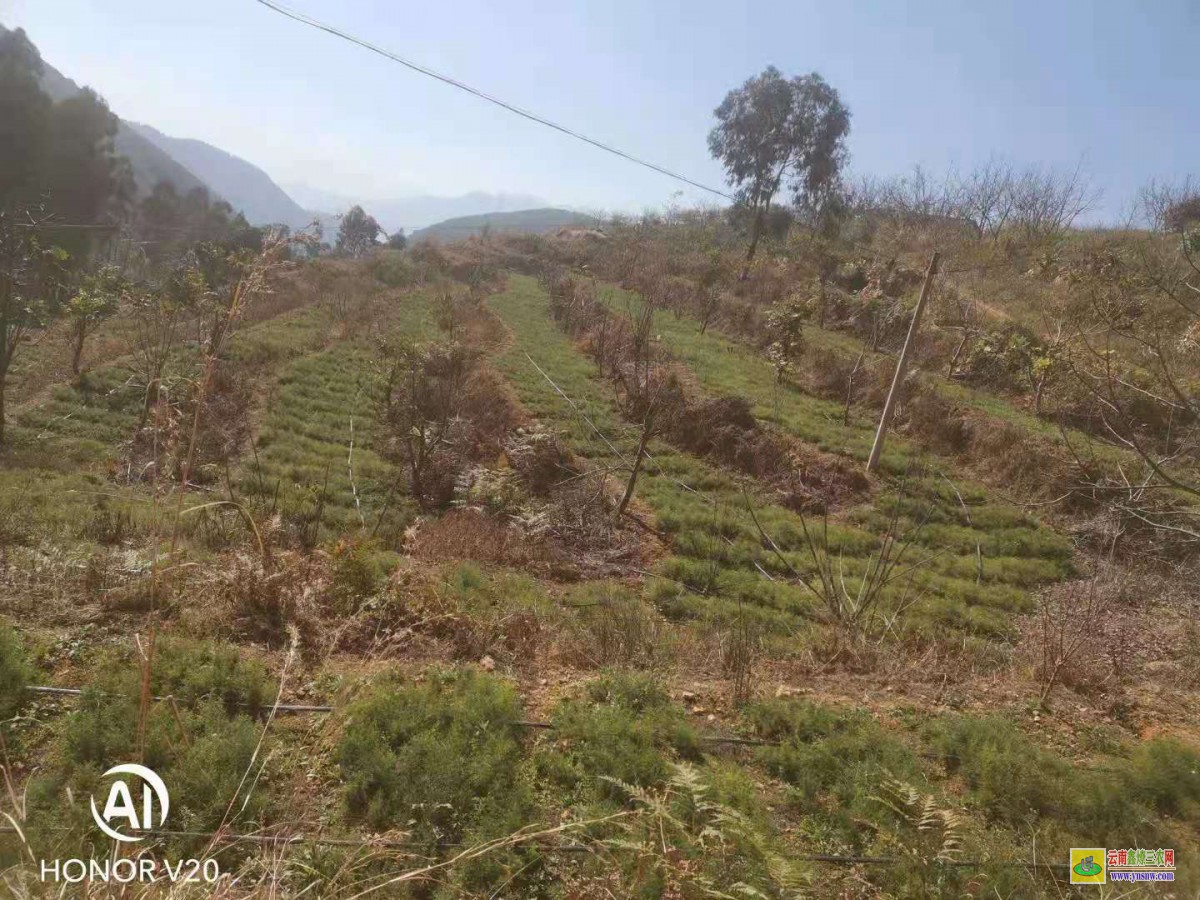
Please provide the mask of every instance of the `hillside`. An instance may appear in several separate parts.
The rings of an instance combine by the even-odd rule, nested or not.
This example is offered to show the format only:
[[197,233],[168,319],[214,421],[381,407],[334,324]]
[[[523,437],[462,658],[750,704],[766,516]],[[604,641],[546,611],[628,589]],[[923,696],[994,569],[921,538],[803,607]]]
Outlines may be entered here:
[[[863,310],[912,309],[927,234],[877,224],[872,244],[839,245],[824,318],[770,315],[814,284],[815,251],[799,239],[770,241],[746,281],[737,278],[745,247],[730,227],[700,214],[664,223],[610,224],[602,241],[496,232],[492,239],[381,250],[362,260],[262,261],[268,282],[246,295],[233,337],[210,357],[182,337],[168,348],[170,385],[212,385],[196,418],[188,397],[160,394],[151,417],[135,343],[155,310],[129,307],[93,335],[82,377],[69,377],[66,342],[44,339],[28,349],[14,387],[12,435],[0,469],[0,613],[0,682],[96,690],[86,696],[0,693],[28,803],[15,813],[34,852],[94,839],[87,816],[62,826],[58,806],[92,790],[100,761],[136,754],[139,692],[171,700],[148,703],[146,750],[172,787],[172,814],[188,826],[161,838],[169,853],[221,831],[211,852],[246,888],[344,898],[415,866],[410,854],[447,863],[441,879],[456,895],[529,897],[566,880],[577,897],[659,896],[660,878],[786,898],[788,886],[819,884],[826,896],[868,897],[974,896],[985,883],[1003,897],[1063,898],[1071,846],[1174,847],[1180,889],[1200,879],[1200,754],[1197,750],[1194,559],[1146,531],[1111,532],[1099,501],[1052,505],[1075,453],[1092,473],[1139,471],[1132,454],[1084,426],[1052,427],[978,351],[961,355],[959,378],[947,377],[944,348],[958,291],[1003,299],[1006,319],[979,325],[981,335],[1046,310],[1094,236],[1066,235],[1045,275],[1030,278],[1028,259],[974,240],[952,245],[917,368],[876,472],[864,471],[906,314],[864,325]],[[774,322],[804,323],[786,358]],[[0,858],[21,872],[27,852],[0,844]],[[155,635],[146,689],[136,653]],[[286,846],[245,845],[237,835],[287,837]],[[465,846],[483,849],[479,868],[452,859]],[[1044,410],[1069,399],[1058,385],[1043,392]],[[173,789],[204,771],[205,790]],[[1038,866],[1030,865],[1029,832],[1038,834]]]
[[293,228],[302,228],[310,224],[314,217],[293,200],[261,169],[238,157],[199,140],[170,137],[147,125],[127,122],[130,129],[168,155],[201,179],[213,193],[225,199],[254,225],[285,224]]
[[528,234],[542,234],[555,231],[564,227],[594,227],[599,223],[595,217],[567,210],[554,208],[541,208],[507,212],[498,212],[452,218],[418,230],[410,236],[413,240],[432,240],[442,242],[454,242],[481,235],[486,231],[495,234],[523,233]]
[[[121,120],[113,143],[117,153],[129,159],[137,191],[140,196],[146,196],[157,183],[165,181],[172,184],[181,195],[195,188],[205,186],[203,181],[183,164],[139,133],[125,121]],[[48,62],[43,60],[42,88],[53,100],[60,100],[70,97],[79,92],[80,88],[78,84],[65,76]],[[0,24],[0,32],[8,30]]]
[[[1028,26],[1004,8],[874,10],[780,4],[748,31],[730,10],[514,4],[485,9],[259,1],[236,4],[17,4],[22,30],[0,33],[0,886],[22,900],[1200,900],[1200,180],[1186,172],[1200,96],[1180,75],[1189,21],[1179,9],[1106,7],[1101,29],[1049,6]],[[302,183],[279,185],[262,169],[215,146],[118,119],[100,95],[46,66],[24,28],[133,112],[179,106],[171,130],[217,136]],[[933,48],[971,48],[971,77],[953,78]],[[612,212],[587,215],[515,190],[594,200]]]

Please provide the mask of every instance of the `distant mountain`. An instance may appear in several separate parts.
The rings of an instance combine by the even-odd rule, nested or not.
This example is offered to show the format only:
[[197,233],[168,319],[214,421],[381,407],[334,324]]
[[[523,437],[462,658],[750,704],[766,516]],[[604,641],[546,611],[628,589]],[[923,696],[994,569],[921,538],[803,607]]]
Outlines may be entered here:
[[200,140],[170,137],[147,125],[130,122],[129,126],[134,132],[166,153],[201,179],[211,190],[225,199],[236,209],[240,210],[251,224],[259,225],[283,223],[297,229],[310,224],[314,217],[291,198],[262,170],[248,162]]
[[403,196],[391,199],[356,197],[338,194],[303,184],[289,183],[287,187],[292,196],[308,209],[333,214],[341,214],[355,204],[360,205],[390,233],[403,228],[408,232],[452,218],[498,212],[511,212],[548,206],[545,200],[531,195],[477,192],[451,197],[428,195]]
[[473,192],[457,197],[444,197],[424,195],[375,202],[370,206],[363,205],[390,233],[402,227],[410,231],[454,218],[494,213],[503,213],[547,207],[545,200],[534,196],[518,194],[492,194],[484,192]]
[[508,212],[501,212],[453,218],[414,232],[410,237],[414,240],[431,240],[450,243],[481,234],[486,227],[491,233],[544,233],[571,226],[582,227],[593,227],[599,223],[595,218],[581,213],[555,208],[540,208]]
[[357,202],[352,197],[314,187],[301,182],[284,182],[280,185],[288,194],[292,198],[305,209],[330,214],[339,214],[347,210]]
[[[125,121],[120,121],[113,145],[117,153],[129,159],[138,195],[147,195],[160,180],[170,182],[181,194],[202,186],[203,182],[183,165],[171,156],[136,132]],[[81,89],[78,84],[65,76],[43,59],[42,89],[56,102],[78,94]],[[0,34],[7,30],[0,24]]]

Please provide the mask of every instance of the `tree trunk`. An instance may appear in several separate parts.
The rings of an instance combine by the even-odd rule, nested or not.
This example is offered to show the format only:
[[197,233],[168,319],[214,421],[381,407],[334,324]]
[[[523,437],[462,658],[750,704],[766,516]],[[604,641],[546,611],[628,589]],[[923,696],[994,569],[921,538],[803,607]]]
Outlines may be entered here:
[[0,370],[0,445],[4,445],[6,432],[6,419],[5,396],[7,372]]
[[620,519],[633,496],[636,484],[652,428],[649,416],[644,424],[636,455],[626,489],[615,513],[615,518]]
[[970,338],[970,333],[964,328],[964,333],[953,354],[948,367],[947,376],[948,379],[953,379],[954,377],[958,362]]
[[81,361],[85,338],[85,333],[82,326],[75,332],[72,353],[72,373],[77,377],[80,373]]
[[739,281],[744,281],[748,278],[751,265],[754,259],[763,228],[768,204],[763,204],[756,213],[752,227],[751,240],[744,263],[743,269],[739,277]]

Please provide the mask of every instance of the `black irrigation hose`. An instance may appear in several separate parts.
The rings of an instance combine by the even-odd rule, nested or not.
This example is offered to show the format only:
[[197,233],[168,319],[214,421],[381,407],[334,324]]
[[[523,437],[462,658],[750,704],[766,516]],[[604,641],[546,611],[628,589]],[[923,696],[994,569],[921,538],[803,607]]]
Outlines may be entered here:
[[[747,746],[764,746],[775,747],[782,746],[784,742],[737,736],[701,735],[696,738],[702,743]],[[334,712],[336,708],[326,705],[310,705],[282,704],[270,706],[239,703],[238,706],[250,709],[272,709],[278,712],[304,714],[308,713],[327,714]],[[85,692],[81,689],[46,686],[26,686],[28,692],[52,695],[79,696]],[[517,720],[509,723],[513,727],[543,730],[554,730],[553,723],[528,720]],[[928,758],[941,759],[958,759],[958,755],[942,753],[924,753]],[[171,695],[153,696],[153,700],[161,702],[176,699]]]
[[[243,834],[160,829],[147,831],[148,836],[203,838],[217,838],[226,843],[251,843],[274,846],[307,844],[329,846],[398,849],[421,849],[431,847],[440,850],[460,849],[469,846],[461,842],[439,842],[432,845],[401,841],[373,841],[369,839],[330,838],[304,834],[280,835]],[[907,861],[892,857],[825,854],[796,854],[787,857],[791,860],[846,865],[893,865]],[[986,867],[1065,870],[1071,868],[1068,863],[1009,861],[971,860],[934,860],[931,864],[959,868]],[[544,852],[559,853],[597,853],[595,846],[583,844],[569,844],[558,846],[545,845],[538,848]],[[15,834],[19,831],[12,826],[0,826],[0,834]],[[64,826],[59,830],[69,830]]]
[[[300,713],[314,713],[325,714],[334,712],[334,707],[326,705],[294,705],[282,704],[271,706],[240,703],[236,705],[247,708],[272,709],[279,712]],[[700,736],[699,740],[706,743],[763,746],[778,746],[780,742],[774,742],[742,737]],[[26,690],[35,693],[68,696],[80,696],[85,692],[81,689],[55,687],[49,686],[27,686]],[[525,720],[518,720],[508,723],[515,727],[534,729],[553,730],[553,723]],[[171,695],[152,697],[156,701],[165,701],[175,699]]]
[[[333,706],[311,705],[296,705],[282,704],[270,706],[254,704],[239,703],[235,705],[246,708],[271,709],[280,712],[309,713],[333,713]],[[85,692],[81,689],[66,688],[47,686],[26,686],[28,692],[55,695],[80,696]],[[164,701],[176,699],[172,695],[151,697],[156,701]]]

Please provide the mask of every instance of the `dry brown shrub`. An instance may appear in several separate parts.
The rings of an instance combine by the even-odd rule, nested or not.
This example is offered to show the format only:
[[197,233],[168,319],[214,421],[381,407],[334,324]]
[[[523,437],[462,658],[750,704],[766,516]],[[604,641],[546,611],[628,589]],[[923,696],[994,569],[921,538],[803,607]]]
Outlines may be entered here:
[[919,438],[922,443],[939,453],[948,454],[961,454],[971,446],[972,431],[960,407],[950,401],[935,389],[922,388],[916,390],[905,406],[906,426],[908,433]]
[[550,562],[555,556],[552,548],[545,542],[531,536],[515,526],[480,511],[471,509],[457,509],[422,525],[410,550],[415,557],[432,562],[443,562],[449,560],[471,560],[517,567],[528,567]]
[[1063,463],[1049,452],[1047,447],[1023,428],[1015,424],[988,417],[971,416],[969,425],[971,436],[969,451],[973,463],[988,473],[992,479],[1011,487],[1015,492],[1025,492],[1034,496],[1060,496],[1066,489],[1067,477]]
[[261,559],[243,554],[235,554],[226,568],[217,571],[214,584],[219,617],[234,635],[273,647],[287,646],[289,629],[297,630],[301,638],[301,650],[314,651],[322,641],[317,598],[326,580],[321,559],[293,553],[277,556],[269,567],[265,567]]
[[530,493],[536,496],[546,496],[555,485],[579,474],[566,447],[557,433],[540,424],[517,428],[506,440],[504,448],[505,456],[511,466],[522,478]]
[[466,380],[461,400],[461,413],[472,425],[473,455],[477,458],[484,454],[494,457],[500,452],[507,434],[527,422],[528,417],[521,408],[508,382],[491,366],[484,364],[475,367]]
[[[891,388],[895,369],[895,362],[889,359],[882,364],[871,367],[863,379],[863,389],[862,400],[869,406],[882,407]],[[900,407],[910,401],[919,388],[919,375],[911,371],[899,386],[895,401]]]
[[458,609],[448,604],[443,614],[432,618],[422,628],[426,635],[449,646],[451,656],[458,661],[477,661],[490,656],[493,661],[510,664],[535,663],[542,655],[541,650],[547,638],[547,632],[537,614],[530,610],[505,611],[493,610],[487,611]]
[[787,501],[792,508],[804,511],[831,509],[866,494],[871,486],[870,480],[855,461],[842,456],[822,451],[810,445],[796,441],[791,444],[790,458],[794,480]]
[[[1131,599],[1128,574],[1105,566],[1093,578],[1056,585],[1040,594],[1038,611],[1026,625],[1025,655],[1034,661],[1036,675],[1040,683],[1039,703],[1045,705],[1055,687],[1061,685],[1084,695],[1102,694],[1119,687],[1127,674],[1134,657],[1119,625],[1122,610],[1129,608]],[[1133,619],[1142,617],[1140,609]]]
[[651,668],[669,663],[677,649],[671,626],[651,607],[625,591],[606,586],[593,593],[593,598],[576,605],[579,611],[569,627],[565,647],[569,659],[577,665],[589,668],[620,666],[636,668]]
[[865,364],[855,373],[855,360],[841,353],[825,348],[815,348],[812,353],[806,355],[808,366],[806,381],[812,392],[821,397],[844,404],[849,396],[851,403],[857,402],[863,394],[865,384],[874,378]]

